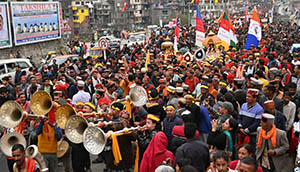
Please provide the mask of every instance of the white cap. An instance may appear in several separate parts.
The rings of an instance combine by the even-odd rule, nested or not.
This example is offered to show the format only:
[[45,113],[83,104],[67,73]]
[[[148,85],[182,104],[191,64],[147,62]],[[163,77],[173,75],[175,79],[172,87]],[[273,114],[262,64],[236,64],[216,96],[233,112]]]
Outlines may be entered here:
[[142,68],[141,71],[142,73],[146,73],[147,71],[147,69],[146,68]]
[[275,116],[271,114],[265,113],[263,113],[262,116],[262,121],[265,122],[269,123],[274,124],[275,120]]
[[175,91],[178,93],[183,93],[183,87],[176,87]]
[[77,86],[80,87],[84,87],[84,83],[85,84],[83,80],[78,80],[77,82]]

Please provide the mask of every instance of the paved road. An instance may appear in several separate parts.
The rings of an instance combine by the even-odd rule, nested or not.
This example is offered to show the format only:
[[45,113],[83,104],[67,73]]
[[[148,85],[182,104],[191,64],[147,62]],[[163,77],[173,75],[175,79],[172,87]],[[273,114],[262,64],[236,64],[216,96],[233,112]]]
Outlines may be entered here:
[[[7,167],[6,158],[2,153],[1,151],[0,154],[0,171],[3,172],[9,172],[8,168]],[[92,164],[92,172],[102,172],[104,167],[105,167],[103,163],[99,163],[101,164]],[[64,168],[62,167],[58,167],[58,168],[57,172],[64,172]],[[91,156],[91,160],[97,159],[96,158],[96,156],[92,155]]]

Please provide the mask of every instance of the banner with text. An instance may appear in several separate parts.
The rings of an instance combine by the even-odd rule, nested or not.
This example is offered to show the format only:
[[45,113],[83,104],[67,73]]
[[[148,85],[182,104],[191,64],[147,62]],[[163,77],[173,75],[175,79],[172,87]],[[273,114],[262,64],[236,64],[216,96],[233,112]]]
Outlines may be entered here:
[[15,45],[20,45],[39,42],[61,38],[60,20],[59,13],[60,11],[58,2],[11,2],[12,17],[14,34],[15,41]]
[[11,33],[10,23],[8,23],[10,20],[8,10],[8,4],[6,3],[0,3],[0,49],[3,48],[11,47],[12,45],[12,41],[10,31]]

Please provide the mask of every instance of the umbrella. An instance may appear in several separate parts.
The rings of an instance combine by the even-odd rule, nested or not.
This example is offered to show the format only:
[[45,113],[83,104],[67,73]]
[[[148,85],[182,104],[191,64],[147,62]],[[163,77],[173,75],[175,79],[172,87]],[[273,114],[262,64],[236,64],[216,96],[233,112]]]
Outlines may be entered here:
[[221,39],[213,32],[211,30],[207,37],[203,40],[203,44],[204,46],[208,46],[209,44],[213,44],[215,45],[221,43]]

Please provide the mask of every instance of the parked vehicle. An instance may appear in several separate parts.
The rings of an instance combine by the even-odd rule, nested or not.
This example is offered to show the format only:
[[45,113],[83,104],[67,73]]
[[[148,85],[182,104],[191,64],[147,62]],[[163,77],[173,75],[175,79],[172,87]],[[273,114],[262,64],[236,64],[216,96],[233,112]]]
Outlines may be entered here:
[[14,79],[16,69],[15,67],[16,65],[20,66],[21,70],[27,72],[28,72],[30,67],[33,67],[33,65],[30,61],[30,59],[22,58],[18,58],[16,59],[10,59],[0,60],[0,79],[4,78],[6,76],[11,76],[14,82]]
[[144,34],[130,34],[129,39],[129,41],[128,46],[130,47],[136,44],[144,44],[146,41],[146,35]]
[[53,60],[56,59],[56,63],[58,66],[62,64],[68,60],[71,60],[72,61],[76,59],[78,60],[79,58],[80,57],[76,54],[69,54],[71,55],[56,56],[50,59],[48,65],[52,65],[53,64]]
[[121,40],[117,38],[116,38],[113,36],[104,36],[103,38],[107,39],[109,42],[109,48],[113,49],[111,50],[115,49],[120,48],[121,42]]
[[98,48],[90,48],[89,52],[89,56],[91,56],[93,58],[98,58],[103,56],[102,51],[101,49],[97,47]]

